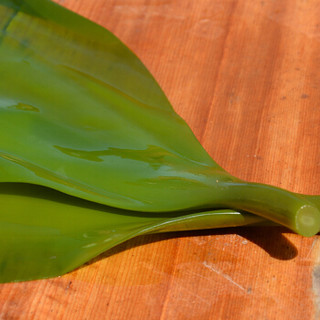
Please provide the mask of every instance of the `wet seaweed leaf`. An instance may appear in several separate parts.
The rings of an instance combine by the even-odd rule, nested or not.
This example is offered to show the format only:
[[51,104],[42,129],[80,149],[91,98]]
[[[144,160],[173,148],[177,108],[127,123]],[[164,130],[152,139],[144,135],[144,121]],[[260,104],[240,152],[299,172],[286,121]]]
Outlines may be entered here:
[[0,217],[0,282],[18,281],[52,277],[66,273],[78,267],[103,252],[120,243],[138,235],[149,233],[240,226],[261,222],[263,218],[247,213],[235,212],[231,210],[196,212],[152,214],[148,213],[142,214],[138,212],[122,210],[98,204],[67,195],[44,187],[34,185],[11,183],[0,183],[0,200],[1,204]]
[[[1,242],[0,257],[1,281],[23,280],[57,275],[73,269],[103,251],[134,236],[148,232],[219,227],[249,224],[264,220],[258,216],[237,211],[245,210],[286,226],[303,235],[310,236],[319,231],[320,222],[318,198],[300,195],[270,186],[245,182],[233,177],[224,170],[206,153],[184,121],[176,114],[159,86],[137,57],[109,31],[47,0],[0,0],[0,122],[0,195],[2,203],[0,215]],[[22,271],[18,262],[22,261],[28,265]]]

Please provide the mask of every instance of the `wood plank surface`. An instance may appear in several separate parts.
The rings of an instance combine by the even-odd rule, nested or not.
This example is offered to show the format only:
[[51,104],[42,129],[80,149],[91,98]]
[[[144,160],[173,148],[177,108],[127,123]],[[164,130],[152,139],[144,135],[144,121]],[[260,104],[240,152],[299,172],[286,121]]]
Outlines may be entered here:
[[[272,184],[297,192],[320,194],[320,6],[317,0],[124,0],[59,0],[60,4],[104,26],[113,32],[138,55],[158,81],[176,110],[188,123],[204,147],[217,162],[235,176],[252,181]],[[129,241],[109,251],[77,270],[61,277],[53,279],[0,285],[0,320],[29,319],[113,319],[117,320],[128,319],[231,319],[279,319],[283,320],[320,319],[320,237],[304,238],[280,228],[238,228],[212,231],[143,236]]]

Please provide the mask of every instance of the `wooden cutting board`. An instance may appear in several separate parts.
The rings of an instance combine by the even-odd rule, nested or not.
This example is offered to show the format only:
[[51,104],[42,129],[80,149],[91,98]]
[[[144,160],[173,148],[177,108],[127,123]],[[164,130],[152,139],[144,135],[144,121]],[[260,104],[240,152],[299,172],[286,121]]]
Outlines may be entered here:
[[[176,110],[187,122],[205,148],[216,161],[231,173],[243,179],[272,184],[297,192],[320,194],[320,6],[317,0],[131,0],[59,0],[60,4],[104,26],[113,32],[138,55],[159,82]],[[109,251],[74,272],[55,279],[0,285],[0,320],[29,319],[116,319],[162,319],[279,319],[283,320],[320,319],[320,237],[303,238],[280,228],[236,228],[215,231],[180,233],[146,236],[131,240]]]

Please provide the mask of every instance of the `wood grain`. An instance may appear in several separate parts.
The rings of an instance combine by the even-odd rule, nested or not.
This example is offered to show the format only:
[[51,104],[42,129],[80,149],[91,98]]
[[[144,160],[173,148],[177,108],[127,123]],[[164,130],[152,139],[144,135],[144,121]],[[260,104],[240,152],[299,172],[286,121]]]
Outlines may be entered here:
[[[297,192],[320,194],[320,3],[315,0],[261,0],[59,0],[61,4],[102,25],[113,32],[139,56],[163,88],[176,110],[188,123],[200,141],[216,161],[231,173],[243,179],[273,184]],[[303,238],[279,228],[238,228],[213,231],[146,236],[131,240],[113,249],[72,273],[55,279],[0,285],[0,320],[29,319],[207,319],[279,319],[283,320],[320,319],[320,237]]]

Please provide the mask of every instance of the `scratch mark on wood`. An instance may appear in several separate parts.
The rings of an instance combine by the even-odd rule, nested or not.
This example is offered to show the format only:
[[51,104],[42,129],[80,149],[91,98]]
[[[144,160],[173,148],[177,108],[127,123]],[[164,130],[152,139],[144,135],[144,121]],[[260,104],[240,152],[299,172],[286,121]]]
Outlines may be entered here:
[[317,238],[315,238],[312,243],[309,250],[304,259],[301,260],[311,260],[311,259],[310,255],[313,250],[315,245],[317,241]]
[[214,272],[223,277],[234,285],[238,287],[240,289],[246,292],[248,291],[242,286],[233,280],[230,276],[225,274],[220,270],[216,268],[211,264],[210,264],[205,261],[203,263],[204,266]]

